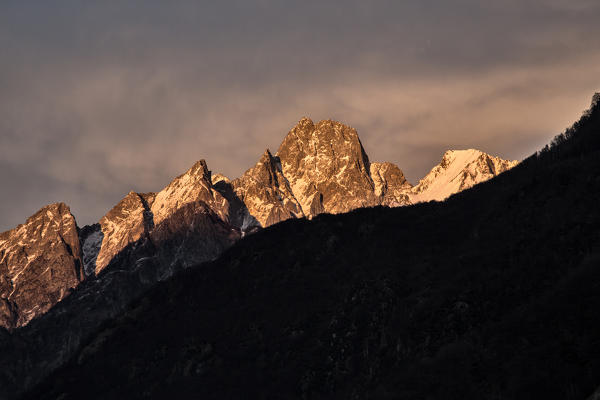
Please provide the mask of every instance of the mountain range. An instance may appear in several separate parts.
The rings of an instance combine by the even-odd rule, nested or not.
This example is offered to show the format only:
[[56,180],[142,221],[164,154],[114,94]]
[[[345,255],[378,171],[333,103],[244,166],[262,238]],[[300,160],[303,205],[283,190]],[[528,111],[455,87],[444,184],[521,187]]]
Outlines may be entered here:
[[328,119],[317,123],[303,117],[288,133],[275,156],[267,149],[257,163],[240,177],[232,180],[220,174],[212,174],[202,159],[157,193],[129,193],[96,224],[79,229],[67,205],[59,203],[44,207],[23,224],[0,235],[0,326],[11,329],[25,325],[48,310],[67,296],[84,280],[99,276],[126,253],[137,263],[156,262],[160,280],[170,276],[176,268],[188,266],[215,258],[245,234],[288,219],[313,218],[322,213],[344,213],[359,208],[383,205],[392,207],[443,199],[453,194],[485,181],[515,166],[518,161],[506,161],[474,149],[446,151],[438,165],[414,186],[407,181],[401,169],[392,163],[370,162],[357,133],[352,127]]
[[[268,171],[271,158],[277,157],[297,204],[284,201],[277,191],[249,191],[244,195],[282,205],[281,210],[309,212],[309,218],[289,218],[262,230],[248,217],[251,207],[231,208],[228,223],[203,203],[187,203],[174,222],[168,217],[128,245],[96,276],[86,278],[71,294],[26,326],[8,332],[0,329],[0,398],[597,399],[600,397],[600,324],[595,311],[600,307],[600,94],[595,95],[590,109],[552,143],[496,177],[441,201],[421,202],[408,207],[362,207],[336,214],[333,211],[310,215],[311,206],[327,208],[326,184],[305,184],[314,174],[295,170],[295,177],[287,178],[284,169],[302,163],[302,156],[287,162],[279,156],[265,155],[257,171]],[[497,167],[471,152],[445,155],[446,168],[434,169],[432,175],[460,187],[453,178],[452,162],[470,159],[473,166]],[[228,246],[215,259],[188,266],[183,255]],[[208,248],[193,233],[197,222],[185,227],[180,224],[194,217],[206,236],[224,238]],[[226,182],[223,199],[236,192],[236,184],[215,176],[216,183]],[[371,172],[371,165],[358,161],[355,178]],[[285,193],[280,174],[264,175]],[[330,187],[358,188],[338,177]],[[424,180],[430,193],[440,193],[434,181]],[[391,165],[380,169],[402,181]],[[247,230],[240,230],[230,222],[248,221]],[[475,174],[471,168],[459,175],[468,181]],[[322,172],[318,156],[307,159]],[[168,193],[181,193],[181,186],[171,184]],[[159,228],[162,245],[153,236]],[[163,278],[166,264],[172,276]]]

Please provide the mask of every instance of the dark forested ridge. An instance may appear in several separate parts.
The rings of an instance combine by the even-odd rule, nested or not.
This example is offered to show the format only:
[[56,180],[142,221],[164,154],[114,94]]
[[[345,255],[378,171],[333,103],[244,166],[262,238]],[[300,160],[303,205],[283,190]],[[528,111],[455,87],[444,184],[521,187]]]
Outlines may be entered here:
[[400,208],[377,207],[357,210],[344,215],[321,215],[312,220],[289,220],[244,238],[217,260],[182,272],[155,287],[90,338],[71,361],[25,397],[35,399],[124,398],[387,398],[418,399],[586,399],[600,384],[600,277],[600,96],[596,95],[592,107],[577,123],[550,146],[499,177],[454,196],[444,203],[430,203]]

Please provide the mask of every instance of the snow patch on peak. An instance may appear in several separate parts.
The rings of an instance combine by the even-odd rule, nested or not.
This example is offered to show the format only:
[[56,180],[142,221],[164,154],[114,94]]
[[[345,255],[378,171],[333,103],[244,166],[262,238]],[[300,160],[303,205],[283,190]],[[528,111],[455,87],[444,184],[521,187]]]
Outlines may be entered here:
[[434,200],[441,201],[452,195],[489,179],[517,165],[518,161],[508,161],[488,154],[476,149],[468,149],[464,150],[449,150],[444,153],[440,163],[429,172],[411,191],[409,196],[412,203],[422,202]]

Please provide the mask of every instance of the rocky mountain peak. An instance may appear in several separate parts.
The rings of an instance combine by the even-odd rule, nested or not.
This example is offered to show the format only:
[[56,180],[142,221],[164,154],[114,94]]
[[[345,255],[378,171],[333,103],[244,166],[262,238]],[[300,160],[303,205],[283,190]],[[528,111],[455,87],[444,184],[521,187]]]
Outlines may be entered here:
[[213,185],[221,181],[223,181],[227,183],[230,183],[231,181],[228,177],[222,174],[218,173],[214,174],[211,174],[211,181]]
[[304,117],[287,135],[280,146],[277,155],[280,159],[282,171],[289,182],[291,188],[305,215],[313,216],[323,212],[333,213],[346,212],[359,207],[376,205],[378,201],[374,193],[374,184],[370,176],[369,161],[355,129],[336,121],[326,120],[315,123]]
[[100,220],[100,232],[96,235],[89,235],[84,244],[84,260],[86,260],[86,270],[90,269],[88,263],[92,261],[94,257],[87,254],[87,249],[92,247],[91,241],[100,239],[101,243],[95,262],[94,270],[96,274],[103,270],[118,253],[131,243],[135,243],[143,237],[147,235],[154,225],[153,216],[150,208],[155,196],[153,193],[142,195],[135,192],[131,191]]
[[270,164],[275,162],[275,160],[269,149],[267,147],[263,153],[259,161],[261,163],[266,164]]
[[196,161],[194,164],[186,173],[188,175],[198,176],[201,179],[210,181],[211,172],[209,170],[206,161],[203,159]]
[[411,204],[407,193],[412,187],[405,177],[401,169],[393,163],[387,162],[380,163],[375,162],[370,164],[370,171],[371,177],[374,183],[374,189],[375,195],[379,197],[381,204],[392,207]]
[[157,194],[151,207],[155,225],[159,224],[166,218],[183,205],[190,202],[202,201],[209,205],[223,221],[228,221],[228,210],[229,206],[227,200],[217,191],[212,188],[211,174],[204,159],[197,162],[185,173],[175,178],[170,184]]
[[[84,259],[86,263],[86,271],[93,271],[97,274],[107,267],[114,258],[126,248],[139,245],[144,245],[144,241],[150,237],[155,226],[159,226],[172,218],[178,210],[190,204],[202,203],[211,209],[222,221],[229,222],[230,203],[213,187],[211,172],[204,160],[199,160],[183,174],[177,177],[162,190],[157,193],[148,193],[142,194],[131,191],[100,220],[99,227],[84,239]],[[167,222],[172,225],[173,221]]]
[[453,194],[469,188],[477,184],[485,181],[517,165],[518,161],[509,161],[488,154],[476,149],[468,149],[466,150],[449,150],[445,152],[439,164],[432,169],[411,191],[410,198],[412,203],[433,200],[441,201]]
[[443,168],[448,168],[454,161],[459,160],[474,159],[488,154],[476,149],[456,150],[452,149],[444,152],[441,160],[439,165]]
[[296,126],[298,129],[306,132],[310,132],[314,130],[314,125],[313,121],[309,118],[305,116],[299,120],[299,121]]
[[72,288],[76,287],[83,278],[81,253],[77,226],[68,206],[63,203],[53,203],[42,208],[22,224],[13,229],[0,234],[0,326],[12,328],[27,324],[33,318],[44,313],[51,307],[66,296]]
[[[289,218],[295,218],[304,216],[302,208],[293,193],[289,183],[282,170],[279,158],[272,155],[267,148],[256,165],[248,170],[239,178],[232,182],[233,188],[237,196],[245,205],[248,216],[256,220],[261,226],[265,227]],[[250,222],[241,223],[244,230]]]

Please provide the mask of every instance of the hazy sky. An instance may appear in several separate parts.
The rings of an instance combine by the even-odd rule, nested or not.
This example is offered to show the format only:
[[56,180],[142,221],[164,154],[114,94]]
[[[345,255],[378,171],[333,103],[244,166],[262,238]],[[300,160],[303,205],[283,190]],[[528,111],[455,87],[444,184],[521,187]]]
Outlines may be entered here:
[[438,162],[445,149],[476,148],[505,158],[520,159],[534,152],[578,118],[600,86],[600,2],[596,0],[527,0],[309,1],[278,1],[262,0],[174,2],[156,1],[1,1],[0,12],[0,231],[12,228],[45,204],[62,200],[71,206],[80,226],[96,221],[129,191],[157,191],[199,159],[206,159],[210,169],[235,178],[254,164],[267,146],[275,152],[286,134],[301,117],[339,120],[356,128],[371,161],[395,161],[413,184]]

